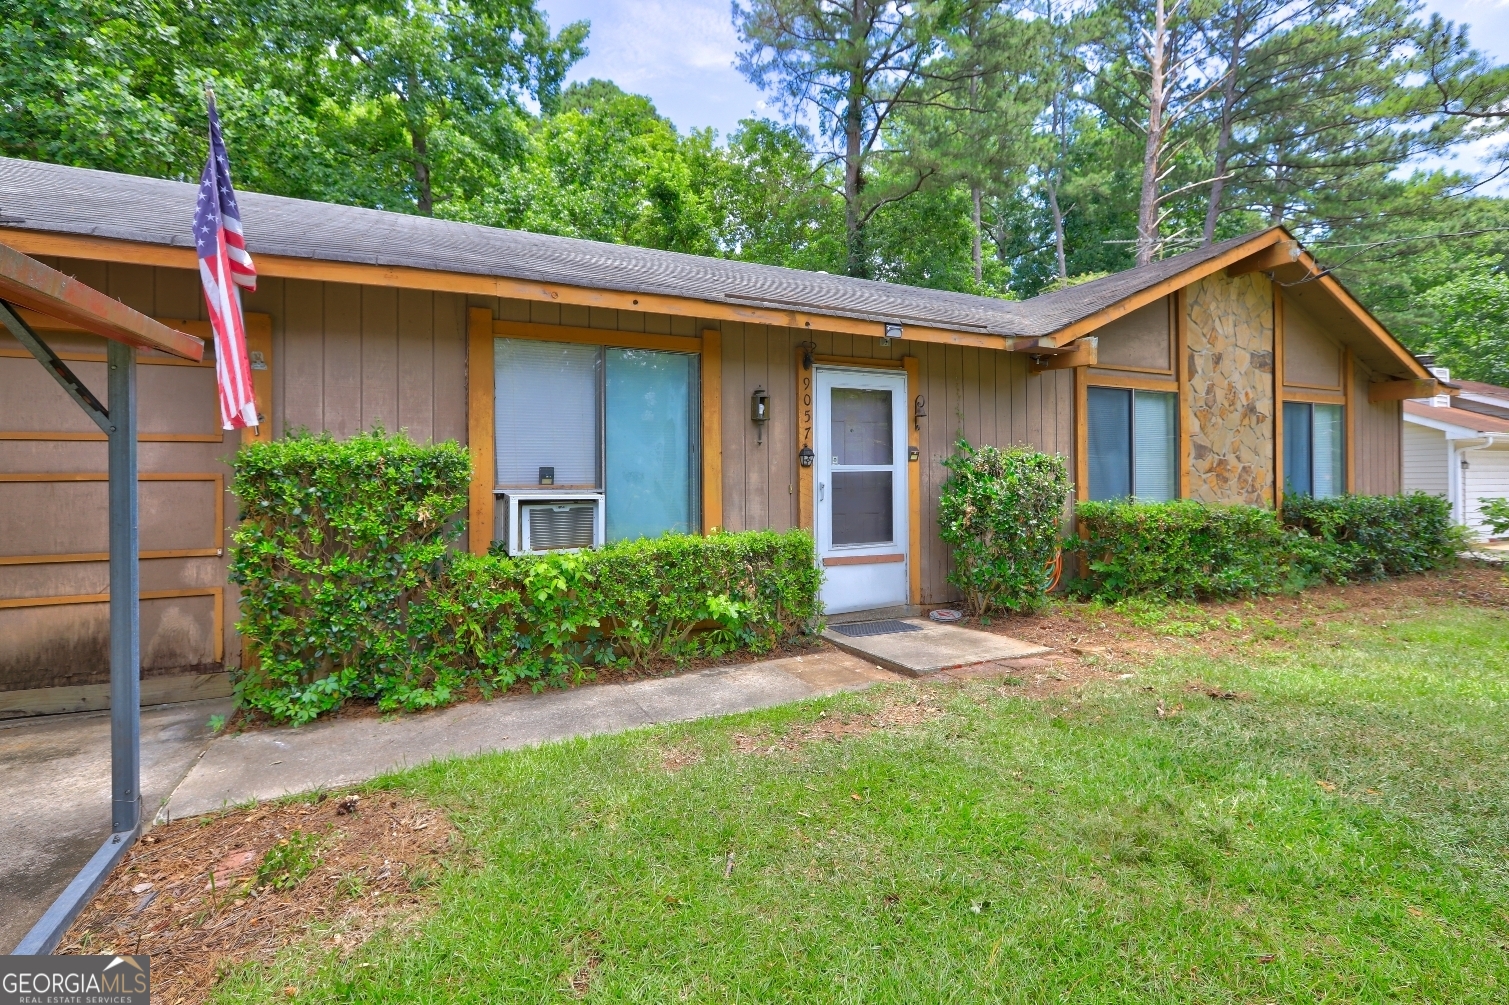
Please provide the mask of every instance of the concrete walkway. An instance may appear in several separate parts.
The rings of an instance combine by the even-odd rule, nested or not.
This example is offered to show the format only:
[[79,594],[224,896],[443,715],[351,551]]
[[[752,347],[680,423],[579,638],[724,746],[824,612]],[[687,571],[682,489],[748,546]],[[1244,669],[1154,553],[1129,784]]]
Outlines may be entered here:
[[334,720],[293,729],[272,729],[215,738],[159,814],[159,820],[197,815],[240,803],[353,784],[393,771],[443,758],[525,747],[556,740],[623,731],[634,727],[736,713],[775,706],[823,694],[862,689],[875,682],[900,678],[870,662],[840,650],[626,684],[609,684],[463,704],[415,716]]
[[[110,720],[108,712],[85,712],[0,722],[0,789],[4,794],[4,809],[0,813],[0,925],[0,953],[9,953],[110,833],[111,800]],[[163,804],[210,742],[209,720],[212,715],[229,715],[233,705],[228,698],[146,708],[141,715],[143,809],[148,818]]]

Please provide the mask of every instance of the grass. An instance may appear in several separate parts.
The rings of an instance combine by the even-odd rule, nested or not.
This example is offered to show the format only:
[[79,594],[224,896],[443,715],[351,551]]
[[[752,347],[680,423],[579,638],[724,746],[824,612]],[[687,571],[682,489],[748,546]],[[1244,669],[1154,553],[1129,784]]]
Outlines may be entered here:
[[[466,852],[437,878],[437,909],[415,929],[374,939],[344,959],[309,945],[228,975],[217,1001],[511,1002],[1489,1002],[1509,999],[1509,617],[1456,604],[1382,626],[1322,617],[1294,644],[1250,646],[1237,657],[1154,656],[1132,676],[1041,703],[1017,699],[999,682],[952,686],[907,684],[739,717],[433,765],[386,781],[446,808],[467,839]],[[782,748],[820,717],[864,716],[880,705],[920,701],[941,710],[922,724]]]

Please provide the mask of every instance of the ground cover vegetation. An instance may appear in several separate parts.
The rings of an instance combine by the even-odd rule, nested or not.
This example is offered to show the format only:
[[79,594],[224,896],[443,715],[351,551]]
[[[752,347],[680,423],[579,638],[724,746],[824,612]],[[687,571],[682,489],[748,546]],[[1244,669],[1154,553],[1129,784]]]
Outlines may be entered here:
[[575,684],[602,670],[651,667],[661,662],[769,651],[816,623],[819,577],[810,536],[802,532],[683,535],[616,543],[590,551],[519,557],[459,554],[451,547],[460,535],[471,466],[465,450],[454,443],[424,445],[379,430],[339,441],[328,435],[296,435],[239,450],[233,462],[243,520],[234,535],[230,578],[241,587],[241,632],[251,655],[236,677],[239,706],[295,723],[308,721],[354,698],[375,700],[381,709],[417,709],[446,704],[471,687],[487,695],[521,682]]
[[[186,1001],[868,1001],[1113,1002],[1308,1001],[1499,1002],[1509,977],[1508,776],[1509,584],[1501,570],[1480,566],[1380,583],[1323,587],[1303,594],[1223,603],[1059,601],[1036,615],[999,619],[990,629],[1074,639],[1074,672],[1007,670],[970,680],[904,682],[717,721],[683,724],[432,765],[368,786],[361,807],[392,799],[442,810],[457,842],[425,876],[424,905],[385,927],[360,924],[369,899],[349,895],[322,915],[300,915],[291,946],[226,960]],[[178,873],[150,867],[113,878],[114,926],[93,914],[92,951],[125,946],[137,936],[129,884]],[[201,875],[237,844],[224,838],[247,811],[233,811],[197,863]],[[312,797],[286,805],[312,813],[302,830],[347,827]],[[319,867],[299,887],[326,904]],[[181,950],[202,930],[191,922],[177,931]],[[332,835],[320,854],[342,853]]]
[[[1486,195],[1482,177],[1419,167],[1470,144],[1492,151],[1505,137],[1509,71],[1475,50],[1464,28],[1422,13],[1414,0],[1216,0],[1204,4],[1154,0],[848,0],[742,0],[732,11],[742,48],[729,56],[770,94],[781,120],[748,119],[726,138],[704,129],[679,131],[646,100],[603,80],[564,83],[590,39],[586,21],[552,28],[533,0],[0,0],[0,154],[192,180],[203,162],[202,86],[215,84],[239,184],[246,189],[1007,297],[1024,297],[1278,222],[1292,228],[1392,331],[1465,377],[1504,383],[1502,331],[1509,200]],[[1484,176],[1509,164],[1490,152]]]

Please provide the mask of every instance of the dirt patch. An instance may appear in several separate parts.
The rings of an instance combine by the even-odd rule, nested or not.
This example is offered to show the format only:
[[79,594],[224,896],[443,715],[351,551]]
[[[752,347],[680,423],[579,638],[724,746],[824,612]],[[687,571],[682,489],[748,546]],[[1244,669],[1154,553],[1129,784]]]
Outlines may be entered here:
[[[1138,602],[1116,606],[1061,600],[1040,616],[994,618],[988,625],[968,618],[969,625],[1053,648],[1073,663],[1111,672],[1117,663],[1137,663],[1157,655],[1199,653],[1223,657],[1256,645],[1283,648],[1313,643],[1312,630],[1333,622],[1386,627],[1391,620],[1420,614],[1435,606],[1464,603],[1501,610],[1509,609],[1509,577],[1500,568],[1468,563],[1454,570],[1374,583],[1316,587],[1295,595],[1200,603],[1138,606]],[[1066,676],[1074,673],[1064,665],[1057,672]]]
[[731,738],[736,752],[752,755],[768,755],[783,751],[792,751],[809,744],[860,736],[879,730],[901,729],[919,725],[942,716],[945,710],[932,704],[927,693],[919,694],[910,689],[889,690],[882,698],[878,709],[863,713],[822,712],[816,721],[778,734],[766,732],[754,734],[734,733]]
[[152,958],[152,1001],[166,1005],[203,1002],[228,968],[250,960],[268,961],[286,944],[312,934],[321,948],[348,954],[380,927],[421,917],[455,831],[442,813],[418,800],[379,794],[270,805],[170,823],[154,829],[135,846],[66,935],[60,953],[148,953]]

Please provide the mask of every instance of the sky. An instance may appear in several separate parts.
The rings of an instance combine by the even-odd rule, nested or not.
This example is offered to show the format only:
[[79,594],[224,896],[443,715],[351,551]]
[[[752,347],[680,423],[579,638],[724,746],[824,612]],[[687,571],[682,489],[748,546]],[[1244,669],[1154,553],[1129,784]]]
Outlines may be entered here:
[[[628,91],[649,96],[659,110],[682,130],[712,126],[725,138],[742,118],[753,116],[782,117],[772,98],[747,81],[733,65],[740,45],[731,21],[729,0],[537,0],[554,29],[578,19],[590,20],[589,55],[574,67],[570,79],[608,78]],[[1471,27],[1474,44],[1500,61],[1509,61],[1509,0],[1426,0],[1425,9]],[[1472,171],[1486,149],[1473,149],[1460,154],[1454,167]]]

